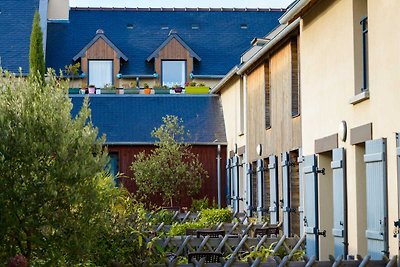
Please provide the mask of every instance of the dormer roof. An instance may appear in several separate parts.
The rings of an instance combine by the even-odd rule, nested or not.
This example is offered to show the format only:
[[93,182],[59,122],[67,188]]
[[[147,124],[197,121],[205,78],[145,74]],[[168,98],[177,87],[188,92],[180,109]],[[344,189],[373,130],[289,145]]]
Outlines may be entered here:
[[128,57],[106,37],[103,30],[102,29],[98,29],[94,38],[76,55],[73,58],[74,61],[78,60],[80,58],[85,55],[86,51],[99,39],[103,39],[106,43],[108,45],[115,51],[117,52],[117,56],[120,58],[125,59],[123,60],[128,61]]
[[201,61],[201,60],[200,56],[191,49],[182,39],[177,33],[175,30],[171,30],[169,34],[167,39],[146,59],[148,62],[152,60],[153,58],[158,57],[159,52],[166,46],[167,46],[169,42],[173,39],[177,40],[189,53],[191,57],[195,58],[199,61]]

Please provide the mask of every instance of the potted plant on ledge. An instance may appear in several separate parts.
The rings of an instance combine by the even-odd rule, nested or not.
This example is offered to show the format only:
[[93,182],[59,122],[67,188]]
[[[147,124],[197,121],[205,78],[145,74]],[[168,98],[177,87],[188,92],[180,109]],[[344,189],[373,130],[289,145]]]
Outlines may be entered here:
[[204,85],[206,84],[202,83],[197,84],[196,82],[192,81],[186,87],[185,85],[185,90],[186,94],[208,94],[209,92],[209,87],[208,87]]
[[170,91],[168,87],[164,85],[162,87],[162,85],[158,83],[154,85],[153,90],[154,88],[154,93],[157,94],[170,94]]
[[179,85],[177,84],[176,83],[173,87],[173,88],[175,92],[175,93],[179,94],[182,93],[183,88]]
[[151,94],[151,89],[150,89],[148,84],[146,83],[144,83],[144,94]]
[[106,84],[102,90],[101,93],[104,94],[115,94],[116,92],[116,91],[114,86],[110,84]]

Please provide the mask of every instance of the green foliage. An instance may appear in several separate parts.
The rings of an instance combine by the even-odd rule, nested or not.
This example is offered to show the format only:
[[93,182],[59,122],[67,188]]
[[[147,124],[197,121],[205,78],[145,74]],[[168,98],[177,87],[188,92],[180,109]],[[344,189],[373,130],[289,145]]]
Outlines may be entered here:
[[40,81],[44,83],[45,67],[44,57],[43,44],[43,34],[41,30],[40,23],[40,16],[38,11],[36,11],[34,17],[31,34],[30,41],[29,61],[30,63],[30,73],[35,76],[38,76]]
[[144,83],[143,87],[144,85],[144,89],[148,89],[149,87],[150,86],[146,83]]
[[111,260],[134,264],[144,259],[143,228],[147,227],[144,207],[134,204],[125,189],[115,188],[111,177],[102,171],[108,160],[106,152],[103,148],[104,138],[99,139],[97,130],[92,126],[87,100],[85,100],[82,109],[76,117],[72,118],[70,113],[72,104],[65,92],[68,85],[66,81],[57,81],[53,72],[49,74],[48,82],[44,85],[36,75],[28,78],[16,77],[6,73],[0,80],[0,149],[0,265],[4,266],[8,259],[21,253],[30,261],[30,266],[108,266]]
[[152,136],[159,140],[155,142],[156,147],[151,153],[147,155],[143,152],[136,155],[134,161],[131,166],[138,189],[137,193],[144,198],[160,193],[165,203],[169,202],[172,207],[174,200],[179,201],[181,197],[193,195],[199,191],[203,180],[208,176],[197,156],[190,151],[190,147],[184,143],[184,138],[188,133],[185,132],[182,122],[178,117],[168,115],[162,119],[164,123],[158,128],[153,130]]
[[192,199],[192,204],[190,210],[190,211],[195,212],[210,208],[215,209],[219,208],[218,207],[218,205],[215,201],[215,199],[213,199],[211,206],[208,199],[206,195],[204,198],[200,199]]
[[169,232],[168,233],[169,236],[178,236],[185,235],[186,233],[186,229],[198,229],[207,228],[208,226],[209,225],[205,222],[203,221],[199,221],[197,222],[187,222],[180,224],[181,223],[176,223],[172,225]]
[[225,209],[205,209],[201,211],[199,221],[202,222],[212,225],[216,225],[223,222],[230,222],[232,219],[232,211],[227,208],[223,208]]
[[80,63],[78,62],[74,64],[66,65],[64,68],[64,70],[67,75],[71,76],[71,79],[74,79],[79,73]]
[[158,225],[163,222],[164,222],[165,225],[169,225],[173,224],[174,220],[173,218],[174,214],[174,212],[165,209],[161,209],[152,216],[150,220],[153,225]]

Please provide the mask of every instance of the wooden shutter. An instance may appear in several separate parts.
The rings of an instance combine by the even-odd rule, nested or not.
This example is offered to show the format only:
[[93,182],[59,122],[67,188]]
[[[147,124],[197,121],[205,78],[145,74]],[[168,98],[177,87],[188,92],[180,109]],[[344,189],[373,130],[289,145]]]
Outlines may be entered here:
[[271,127],[271,91],[270,74],[269,59],[267,59],[264,65],[264,69],[265,73],[264,77],[265,81],[265,128],[268,129]]
[[290,214],[291,210],[290,195],[291,195],[290,190],[290,182],[289,167],[290,162],[289,159],[289,155],[287,152],[283,152],[285,153],[282,153],[282,160],[281,164],[282,168],[282,179],[283,197],[282,202],[283,200],[283,231],[286,236],[290,236],[291,232],[291,225]]
[[234,156],[232,160],[232,184],[233,188],[232,192],[233,208],[234,212],[239,212],[239,158],[238,156]]
[[226,162],[226,185],[227,183],[226,192],[226,201],[227,205],[231,205],[232,191],[232,178],[231,174],[232,170],[231,165],[231,159],[227,159]]
[[303,169],[304,187],[304,193],[305,199],[304,203],[305,207],[304,222],[304,232],[306,235],[306,253],[308,257],[314,256],[319,257],[318,217],[318,191],[317,168],[317,160],[316,155],[310,155],[304,157]]
[[292,81],[291,92],[291,102],[292,116],[298,116],[300,113],[300,108],[299,77],[299,68],[298,51],[298,47],[297,37],[296,37],[291,40],[291,76]]
[[347,200],[346,177],[346,165],[345,152],[344,148],[337,148],[332,151],[332,160],[331,164],[333,180],[333,226],[332,233],[334,240],[334,254],[335,258],[341,255],[346,259],[347,253]]
[[252,213],[253,207],[252,208],[253,199],[253,188],[252,169],[252,165],[251,163],[247,163],[246,166],[246,172],[247,190],[247,195],[246,199],[247,211],[248,216],[252,217]]
[[279,205],[278,182],[277,161],[277,156],[273,155],[269,157],[269,164],[268,166],[270,178],[270,205],[269,209],[270,217],[270,224],[277,224],[279,221],[279,213],[278,209]]
[[368,248],[368,253],[372,259],[381,259],[383,255],[388,254],[387,219],[387,181],[386,158],[386,139],[379,139],[366,141],[366,153],[364,156],[364,161],[366,165],[367,209],[367,228],[366,233]]
[[257,162],[257,183],[258,187],[257,196],[258,203],[257,204],[257,216],[259,221],[261,221],[261,219],[264,215],[265,208],[264,203],[264,186],[265,188],[264,182],[265,184],[264,177],[264,161],[263,159],[259,159]]

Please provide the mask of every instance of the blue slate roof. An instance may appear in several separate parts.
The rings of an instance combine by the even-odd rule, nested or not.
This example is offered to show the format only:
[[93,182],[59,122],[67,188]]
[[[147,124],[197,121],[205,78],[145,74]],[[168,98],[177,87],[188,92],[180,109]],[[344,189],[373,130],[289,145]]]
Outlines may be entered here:
[[4,69],[14,72],[18,72],[21,66],[24,74],[29,72],[29,50],[31,29],[35,10],[39,10],[39,0],[1,0],[0,3],[0,66]]
[[[154,143],[155,139],[150,134],[153,129],[159,127],[162,123],[162,117],[166,115],[175,115],[182,118],[185,130],[189,130],[190,136],[184,141],[194,144],[206,144],[210,143],[219,144],[226,144],[226,139],[225,128],[222,107],[219,96],[213,95],[90,95],[89,100],[90,106],[92,113],[92,122],[99,130],[99,135],[106,134],[106,144],[145,144]],[[79,111],[84,99],[84,95],[71,95],[71,100],[73,104],[72,115],[75,116]]]
[[[107,9],[71,8],[70,13],[69,23],[48,23],[46,62],[48,66],[58,70],[71,63],[74,56],[94,38],[97,29],[103,29],[107,37],[129,58],[121,67],[121,73],[125,75],[148,75],[154,73],[154,62],[146,62],[147,57],[161,45],[168,37],[170,30],[174,29],[186,44],[202,58],[201,63],[195,60],[193,74],[198,75],[225,75],[236,62],[237,58],[245,51],[254,37],[264,35],[278,25],[278,18],[284,13],[280,10],[268,11],[264,10],[230,11],[197,11],[193,9],[173,11],[156,9],[145,11],[138,9]],[[247,29],[242,29],[240,25],[247,25]],[[168,27],[168,29],[162,29],[162,25]],[[192,29],[192,26],[198,26],[198,29]]]

